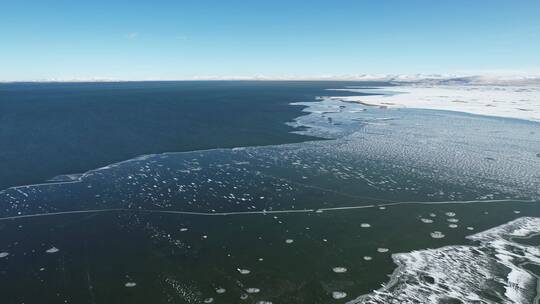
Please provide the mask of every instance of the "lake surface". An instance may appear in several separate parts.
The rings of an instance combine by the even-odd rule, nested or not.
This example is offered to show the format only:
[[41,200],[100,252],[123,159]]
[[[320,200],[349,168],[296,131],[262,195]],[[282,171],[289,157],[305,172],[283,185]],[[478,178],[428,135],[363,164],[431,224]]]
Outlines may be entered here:
[[[494,118],[449,112],[406,109],[390,110],[325,98],[337,94],[326,90],[353,85],[349,83],[284,83],[198,82],[193,83],[85,84],[25,85],[4,85],[1,103],[22,111],[9,100],[29,98],[50,89],[48,100],[65,100],[56,109],[68,108],[78,114],[68,119],[71,124],[81,120],[85,111],[69,103],[69,96],[107,96],[108,103],[95,102],[89,109],[107,109],[109,129],[86,121],[77,131],[86,134],[100,128],[101,134],[132,130],[125,143],[118,134],[106,135],[112,146],[92,147],[92,141],[73,143],[69,136],[61,140],[64,144],[92,156],[105,149],[86,164],[100,164],[89,171],[70,168],[78,159],[66,160],[65,168],[51,165],[34,175],[24,156],[8,166],[26,165],[27,180],[50,180],[47,184],[13,187],[0,192],[0,293],[4,303],[449,303],[531,303],[537,295],[540,221],[540,157],[540,124],[519,120]],[[162,120],[164,124],[140,137],[137,122],[148,129]],[[183,96],[190,91],[188,106],[168,98]],[[17,159],[14,144],[6,146],[4,154]],[[120,99],[122,113],[112,114],[110,106]],[[48,122],[55,125],[55,111],[49,110]],[[38,141],[40,145],[59,148],[55,142]],[[20,183],[4,174],[5,185]],[[68,159],[66,150],[49,155]],[[34,145],[18,138],[18,147]],[[25,122],[44,133],[30,118]],[[151,112],[160,101],[160,115]],[[159,136],[151,146],[141,143]],[[3,115],[1,122],[18,121]],[[102,114],[90,121],[99,125]],[[356,83],[355,87],[381,85]],[[36,96],[28,103],[38,104]]]
[[290,133],[292,129],[284,124],[300,115],[301,107],[293,107],[288,104],[295,101],[312,101],[315,97],[323,94],[328,85],[342,87],[346,83],[294,82],[281,82],[201,81],[197,82],[140,82],[118,83],[28,83],[0,84],[0,164],[0,190],[10,186],[43,182],[60,174],[80,173],[115,162],[132,158],[143,154],[278,144],[305,141],[311,138]]

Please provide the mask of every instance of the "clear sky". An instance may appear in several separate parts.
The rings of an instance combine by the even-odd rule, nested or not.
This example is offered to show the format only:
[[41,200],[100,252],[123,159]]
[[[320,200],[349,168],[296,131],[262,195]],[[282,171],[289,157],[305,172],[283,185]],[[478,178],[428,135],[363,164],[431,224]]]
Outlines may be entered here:
[[488,71],[500,71],[540,73],[540,0],[424,0],[349,0],[286,0],[238,0],[114,1],[0,0],[0,80],[111,78],[120,79],[182,79],[198,76],[309,76],[375,73],[379,74],[446,73]]

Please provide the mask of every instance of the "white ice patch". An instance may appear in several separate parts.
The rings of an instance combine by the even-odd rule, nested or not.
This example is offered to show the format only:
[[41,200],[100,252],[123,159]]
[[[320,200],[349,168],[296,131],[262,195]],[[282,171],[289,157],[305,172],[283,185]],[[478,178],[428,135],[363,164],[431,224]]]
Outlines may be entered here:
[[247,293],[252,294],[259,293],[260,291],[260,289],[258,288],[247,288],[246,291]]
[[430,233],[431,237],[437,239],[444,238],[445,236],[442,232],[438,231],[435,231]]
[[0,252],[0,258],[4,258],[8,256],[10,254],[7,252]]
[[53,246],[53,247],[50,248],[46,250],[46,253],[51,253],[49,254],[56,253],[60,250],[59,249]]
[[240,274],[245,275],[250,274],[251,272],[251,271],[247,269],[243,269],[237,268],[237,270]]
[[123,285],[128,288],[132,288],[136,286],[137,284],[134,282],[127,282]]
[[479,243],[475,246],[448,246],[436,249],[429,249],[397,254],[392,256],[398,267],[394,272],[390,281],[380,289],[352,300],[349,304],[368,303],[483,303],[489,304],[504,303],[531,303],[535,297],[536,289],[536,278],[522,267],[527,263],[540,265],[540,248],[532,245],[515,242],[515,238],[522,238],[537,235],[540,231],[540,218],[523,217],[497,227],[466,237]]
[[331,270],[333,270],[333,272],[338,273],[343,273],[347,272],[347,268],[343,267],[335,267]]
[[333,292],[332,293],[332,297],[335,299],[342,299],[346,297],[348,295],[344,292],[340,291],[335,291]]
[[286,239],[286,241],[284,241],[288,244],[291,244],[295,241],[292,239]]

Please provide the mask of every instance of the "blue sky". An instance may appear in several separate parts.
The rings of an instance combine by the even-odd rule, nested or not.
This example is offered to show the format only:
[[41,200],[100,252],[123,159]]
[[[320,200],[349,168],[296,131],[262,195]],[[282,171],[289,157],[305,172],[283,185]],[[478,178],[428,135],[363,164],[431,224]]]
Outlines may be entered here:
[[0,0],[0,80],[112,78],[117,79],[183,79],[198,76],[309,76],[375,73],[380,74],[445,73],[490,71],[540,73],[540,1],[479,0],[425,1],[386,0],[268,1],[251,0],[191,1],[51,1]]

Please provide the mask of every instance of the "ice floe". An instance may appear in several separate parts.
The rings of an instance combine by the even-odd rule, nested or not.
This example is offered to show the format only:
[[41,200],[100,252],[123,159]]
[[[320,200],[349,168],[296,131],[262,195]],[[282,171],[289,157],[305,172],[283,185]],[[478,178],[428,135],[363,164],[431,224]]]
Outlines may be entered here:
[[50,248],[45,251],[47,253],[55,253],[59,252],[59,249],[53,246],[53,247]]
[[260,291],[260,289],[258,288],[247,288],[246,291],[247,293],[252,294],[259,293]]
[[331,270],[333,270],[333,272],[338,273],[343,273],[347,272],[347,268],[343,267],[335,267]]
[[332,297],[335,299],[342,299],[346,297],[348,295],[344,292],[340,291],[335,291],[333,292],[332,293]]
[[444,238],[445,236],[442,232],[438,231],[433,231],[435,232],[431,232],[430,234],[432,238],[437,239]]
[[240,274],[245,275],[250,274],[251,272],[250,270],[246,269],[237,268],[237,270]]

